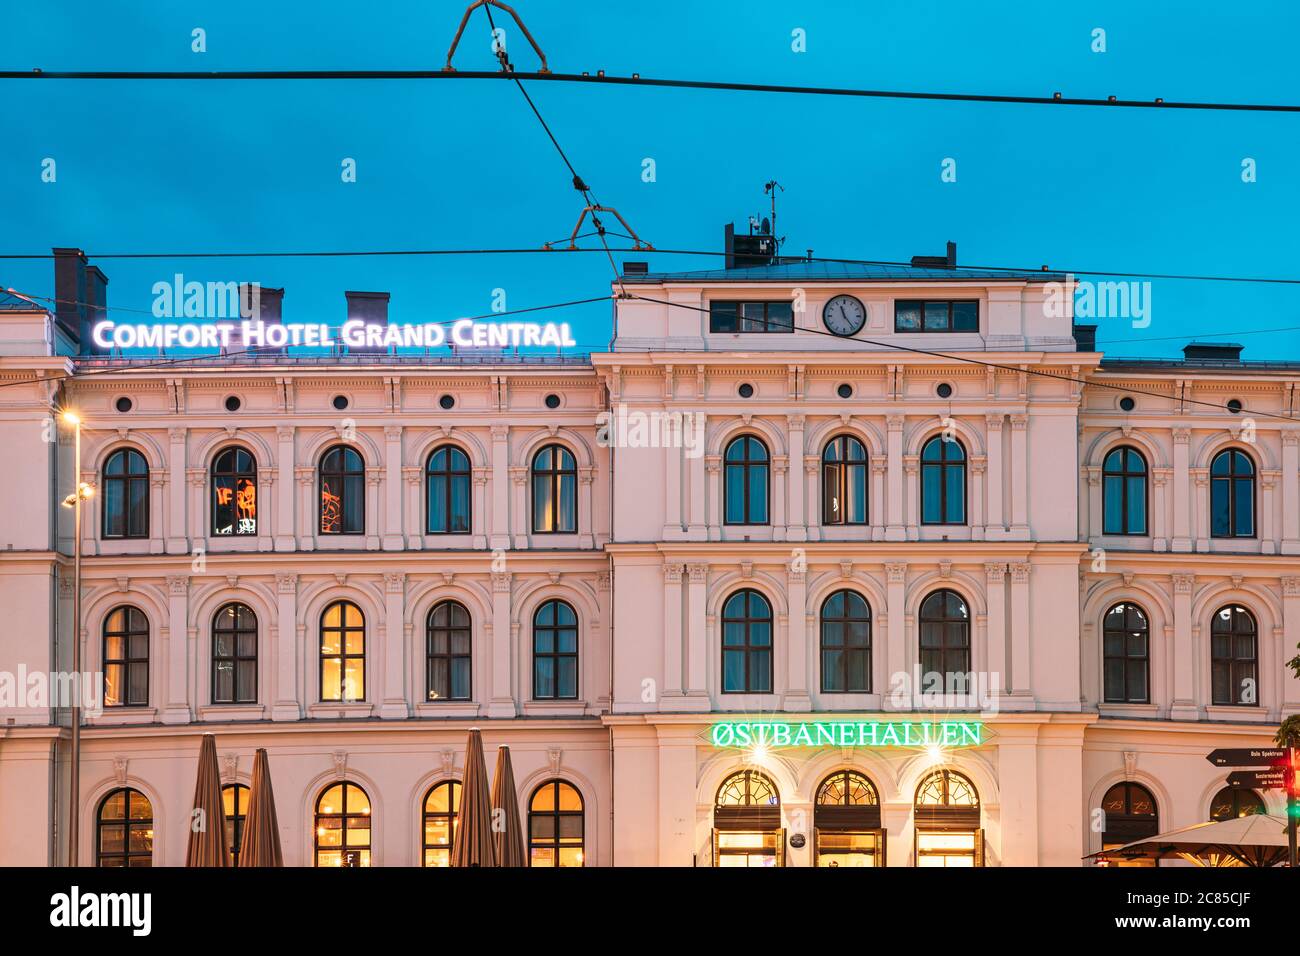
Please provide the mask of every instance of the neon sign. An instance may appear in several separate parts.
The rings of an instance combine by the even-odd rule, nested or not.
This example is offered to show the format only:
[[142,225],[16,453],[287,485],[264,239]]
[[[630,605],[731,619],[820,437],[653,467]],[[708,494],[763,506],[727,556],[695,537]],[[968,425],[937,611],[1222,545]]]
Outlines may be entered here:
[[948,721],[928,722],[906,721],[887,722],[867,721],[824,721],[792,723],[781,721],[723,721],[714,724],[710,730],[710,742],[715,748],[784,747],[856,747],[889,748],[959,747],[978,746],[984,742],[983,725],[978,721]]
[[349,347],[388,348],[434,348],[449,344],[461,348],[576,347],[568,323],[496,322],[481,323],[470,319],[460,319],[447,326],[437,323],[395,323],[383,325],[348,319],[338,330],[322,323],[285,323],[260,321],[127,324],[106,320],[94,324],[91,337],[99,348],[227,348],[236,343],[246,348],[303,346],[332,347],[340,343]]

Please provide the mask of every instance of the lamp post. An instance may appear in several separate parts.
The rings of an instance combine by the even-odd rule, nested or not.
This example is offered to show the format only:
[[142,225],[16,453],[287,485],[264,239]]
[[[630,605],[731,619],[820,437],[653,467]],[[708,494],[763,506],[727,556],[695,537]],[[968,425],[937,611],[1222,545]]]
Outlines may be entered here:
[[71,720],[71,746],[68,865],[75,868],[78,864],[79,824],[79,787],[82,678],[80,629],[81,616],[82,501],[92,496],[94,492],[93,486],[81,481],[81,419],[74,413],[65,409],[61,416],[64,422],[74,428],[74,477],[76,491],[64,498],[62,505],[74,509],[74,572],[72,626],[72,666],[74,691]]

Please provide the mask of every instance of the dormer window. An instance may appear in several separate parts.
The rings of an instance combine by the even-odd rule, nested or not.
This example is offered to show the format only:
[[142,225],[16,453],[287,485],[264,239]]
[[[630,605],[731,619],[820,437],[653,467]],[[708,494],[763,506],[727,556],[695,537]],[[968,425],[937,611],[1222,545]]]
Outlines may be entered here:
[[728,300],[710,302],[710,333],[789,333],[794,331],[792,302],[788,300],[764,301],[743,301]]
[[979,300],[895,300],[895,332],[979,332]]

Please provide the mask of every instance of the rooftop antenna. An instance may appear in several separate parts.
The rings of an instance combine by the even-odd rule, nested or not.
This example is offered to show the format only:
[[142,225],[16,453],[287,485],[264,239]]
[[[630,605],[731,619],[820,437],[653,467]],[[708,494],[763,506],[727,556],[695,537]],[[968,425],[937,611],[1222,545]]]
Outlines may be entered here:
[[784,237],[777,238],[777,226],[776,195],[777,189],[784,193],[784,188],[780,183],[773,179],[768,181],[764,186],[764,191],[770,198],[770,206],[771,210],[770,221],[770,233],[775,239],[776,246],[778,253],[780,247],[785,241]]

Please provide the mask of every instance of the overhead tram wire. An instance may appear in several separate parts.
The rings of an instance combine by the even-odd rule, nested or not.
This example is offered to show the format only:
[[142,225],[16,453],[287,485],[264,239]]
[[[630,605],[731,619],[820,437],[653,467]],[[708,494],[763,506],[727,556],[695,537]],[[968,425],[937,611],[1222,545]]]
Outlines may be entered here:
[[597,210],[601,205],[590,188],[578,173],[538,108],[520,80],[509,60],[505,46],[496,42],[496,30],[491,4],[485,4],[483,8],[487,15],[502,72],[513,78],[517,87],[555,148],[571,175],[574,188],[582,195],[592,216],[592,220],[611,267],[616,283],[623,289],[622,277],[606,238],[605,231]]
[[0,71],[0,80],[169,81],[296,81],[488,80],[518,79],[578,84],[689,89],[741,92],[997,104],[1171,110],[1197,110],[1290,113],[1300,112],[1299,104],[1273,103],[1240,103],[1205,101],[1170,101],[1159,97],[1149,100],[1085,97],[1011,95],[929,91],[888,90],[645,77],[639,74],[620,76],[545,72],[504,73],[493,71],[395,70],[241,70],[211,71],[119,71],[107,70],[45,71],[39,68],[28,71]]
[[[814,328],[800,328],[798,331],[830,336],[843,341],[853,341],[884,348],[902,351],[997,369],[1018,374],[1023,373],[1051,379],[1060,382],[1065,381],[1082,385],[1122,391],[1128,394],[1139,394],[1168,400],[1174,397],[1177,401],[1214,408],[1218,410],[1231,412],[1227,405],[1184,397],[1178,397],[1156,392],[1084,379],[1069,375],[1060,375],[1015,365],[1008,365],[957,354],[893,343],[881,340],[862,338],[856,335],[844,337]],[[711,312],[706,308],[633,294],[629,298],[705,313]],[[1298,417],[1250,409],[1243,406],[1238,413],[1289,421],[1300,421]],[[651,349],[646,351],[689,351],[698,352],[699,350]]]
[[[88,259],[185,259],[264,258],[399,257],[539,254],[599,254],[626,253],[718,257],[724,257],[727,253],[714,250],[630,247],[579,248],[506,247],[502,248],[460,248],[393,250],[320,250],[180,252],[84,253]],[[965,271],[1002,272],[1025,274],[1048,272],[1059,274],[1095,276],[1111,278],[1139,278],[1190,281],[1300,285],[1300,277],[1232,276],[1186,273],[1171,273],[1101,270],[1064,267],[1052,268],[1012,266],[963,265],[952,268],[954,280],[963,280]],[[812,262],[833,264],[911,267],[911,263],[904,261],[833,257],[788,257],[794,262]],[[0,253],[0,260],[49,260],[57,257],[52,253],[32,253],[10,254]]]

